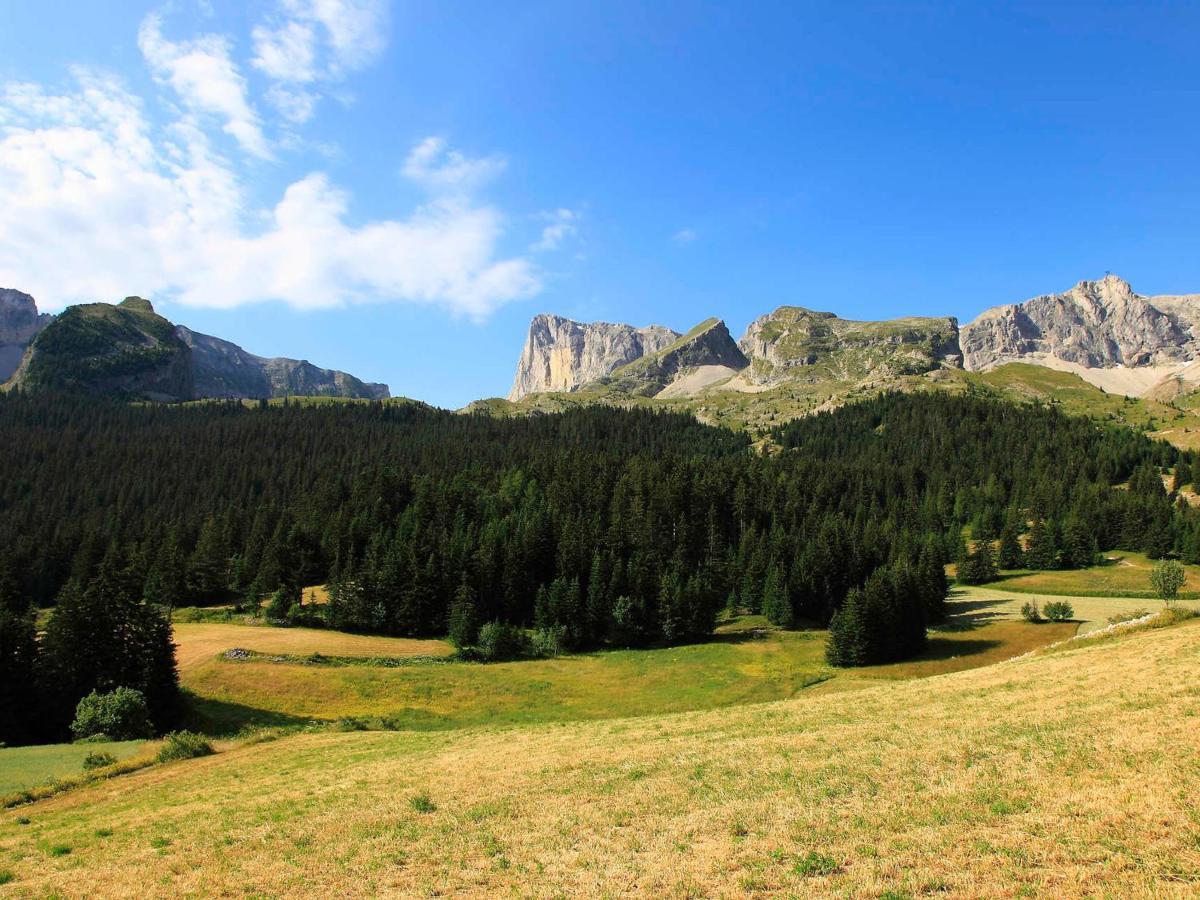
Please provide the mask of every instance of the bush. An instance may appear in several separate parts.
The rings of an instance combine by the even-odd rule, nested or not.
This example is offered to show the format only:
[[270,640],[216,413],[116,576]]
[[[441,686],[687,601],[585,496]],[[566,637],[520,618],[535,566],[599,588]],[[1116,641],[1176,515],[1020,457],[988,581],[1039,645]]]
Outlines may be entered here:
[[1069,602],[1063,601],[1047,602],[1043,610],[1046,618],[1053,622],[1064,622],[1073,619],[1074,615],[1074,611],[1072,606]]
[[554,625],[534,631],[531,644],[531,651],[534,656],[553,658],[558,656],[562,651],[563,641],[566,629],[564,625]]
[[495,661],[519,658],[527,653],[527,640],[523,631],[515,626],[503,622],[496,621],[485,624],[480,630],[476,650],[479,658],[485,661]]
[[71,726],[72,733],[79,739],[100,735],[105,735],[114,740],[129,740],[149,737],[152,733],[148,708],[145,697],[140,691],[124,687],[119,687],[113,691],[102,694],[94,691],[80,700],[77,706],[75,719]]
[[1022,617],[1028,622],[1033,623],[1039,623],[1043,621],[1040,609],[1035,601],[1028,601],[1022,606],[1021,613]]
[[1108,617],[1107,621],[1110,625],[1114,625],[1143,618],[1149,615],[1149,610],[1142,608],[1126,613],[1119,613]]
[[162,746],[158,752],[157,761],[163,763],[171,761],[201,757],[213,754],[214,750],[210,742],[202,735],[186,731],[179,731],[167,735]]
[[92,751],[83,759],[83,770],[90,771],[116,764],[117,760],[113,755],[105,752],[96,751]]

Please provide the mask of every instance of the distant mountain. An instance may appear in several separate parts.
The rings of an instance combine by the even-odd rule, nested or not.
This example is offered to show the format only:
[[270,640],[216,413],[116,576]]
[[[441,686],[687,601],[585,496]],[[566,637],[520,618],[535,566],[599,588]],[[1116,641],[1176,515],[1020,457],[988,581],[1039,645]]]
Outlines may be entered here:
[[49,324],[53,317],[49,315],[39,315],[34,297],[16,290],[0,288],[0,384],[11,377],[18,367],[26,349],[36,335]]
[[[1111,274],[1098,281],[1082,281],[1071,290],[989,310],[961,330],[953,317],[906,317],[881,321],[854,321],[800,306],[784,305],[752,322],[735,346],[722,322],[711,318],[684,336],[658,325],[645,329],[609,323],[586,324],[544,314],[534,318],[509,401],[479,400],[468,408],[498,415],[560,410],[587,403],[654,404],[691,411],[704,421],[761,430],[795,416],[831,409],[848,401],[889,390],[980,390],[1016,399],[1059,400],[1078,412],[1092,412],[1154,429],[1184,446],[1200,445],[1200,413],[1193,412],[1200,389],[1200,295],[1146,297],[1135,293],[1128,283]],[[1114,393],[1144,400],[1136,406],[1112,405]]]
[[174,333],[191,349],[196,396],[208,398],[264,398],[295,396],[328,396],[367,399],[386,399],[389,395],[388,387],[382,384],[366,383],[347,373],[317,367],[307,361],[284,358],[263,358],[250,353],[233,343],[177,326]]
[[[176,325],[156,313],[149,301],[131,296],[117,305],[98,303],[70,307],[57,317],[38,316],[33,299],[18,292],[0,293],[0,340],[12,337],[5,346],[20,350],[22,357],[8,384],[28,390],[52,389],[90,392],[123,398],[166,402],[208,398],[271,398],[291,396],[321,396],[380,399],[390,396],[386,385],[365,383],[347,373],[319,368],[308,362],[283,358],[267,359],[250,354],[235,344]],[[15,294],[6,307],[5,297]]]

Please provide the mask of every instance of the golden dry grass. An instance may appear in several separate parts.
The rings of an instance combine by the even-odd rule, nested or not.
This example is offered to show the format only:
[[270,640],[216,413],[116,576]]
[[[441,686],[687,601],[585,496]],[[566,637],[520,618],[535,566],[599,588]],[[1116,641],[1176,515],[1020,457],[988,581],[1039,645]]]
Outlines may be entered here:
[[226,650],[236,648],[249,649],[268,654],[304,654],[319,653],[327,655],[369,657],[440,656],[452,654],[452,647],[444,641],[365,636],[327,630],[303,628],[280,628],[218,623],[178,623],[173,626],[177,660],[182,676],[221,655]]
[[[1082,596],[1052,593],[1018,592],[1007,590],[1006,582],[993,582],[988,587],[956,587],[951,594],[960,608],[970,607],[993,621],[1020,620],[1022,606],[1028,602],[1036,602],[1041,609],[1048,602],[1065,601],[1071,603],[1078,632],[1083,634],[1105,626],[1111,617],[1126,616],[1138,611],[1157,612],[1166,606],[1162,601],[1141,598]],[[1181,607],[1200,610],[1200,601],[1182,600],[1176,602]],[[1047,628],[1050,622],[1035,628]]]
[[305,734],[128,776],[22,810],[32,823],[19,825],[15,813],[0,814],[0,869],[11,872],[16,896],[417,896],[740,896],[773,893],[796,896],[1109,897],[1195,896],[1200,886],[1200,758],[1200,626],[1184,626],[927,679],[748,707],[627,720],[443,733]]

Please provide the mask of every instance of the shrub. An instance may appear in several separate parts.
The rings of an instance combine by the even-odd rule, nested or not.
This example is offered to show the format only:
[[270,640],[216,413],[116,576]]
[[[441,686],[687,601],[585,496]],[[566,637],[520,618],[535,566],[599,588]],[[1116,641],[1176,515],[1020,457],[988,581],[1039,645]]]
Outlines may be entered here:
[[119,687],[113,691],[102,694],[94,691],[79,701],[71,729],[76,738],[81,739],[103,734],[115,740],[127,740],[150,737],[152,731],[146,699],[140,691],[124,687]]
[[518,627],[502,622],[496,621],[485,624],[480,630],[476,648],[479,658],[486,661],[497,661],[517,658],[525,654],[527,647],[527,640],[523,632]]
[[1050,621],[1057,622],[1064,622],[1073,619],[1074,615],[1074,611],[1072,606],[1069,602],[1063,601],[1047,602],[1044,608],[1044,614]]
[[1021,615],[1027,622],[1034,623],[1039,623],[1043,621],[1040,609],[1035,601],[1030,601],[1023,604],[1021,611]]
[[1150,614],[1148,609],[1140,608],[1128,613],[1120,613],[1107,617],[1108,624],[1114,625],[1142,618]]
[[531,643],[531,651],[533,655],[541,657],[557,657],[562,651],[563,640],[565,632],[565,625],[552,625],[534,632]]
[[158,762],[163,763],[171,761],[200,757],[213,754],[214,750],[210,742],[202,735],[186,731],[179,731],[167,735],[157,757]]
[[116,764],[117,760],[113,755],[105,752],[93,751],[87,754],[83,761],[83,770],[90,771]]

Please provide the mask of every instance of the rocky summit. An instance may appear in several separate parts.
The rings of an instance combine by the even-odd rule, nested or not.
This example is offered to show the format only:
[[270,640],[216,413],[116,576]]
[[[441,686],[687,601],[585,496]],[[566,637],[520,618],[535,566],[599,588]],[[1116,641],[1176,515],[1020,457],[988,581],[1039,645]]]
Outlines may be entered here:
[[1200,295],[1149,297],[1135,293],[1128,282],[1111,274],[1097,281],[1081,281],[1066,293],[1042,295],[1023,302],[991,308],[962,329],[961,344],[967,369],[984,370],[1004,362],[1047,360],[1085,368],[1134,367],[1181,364],[1197,359],[1200,353]]

